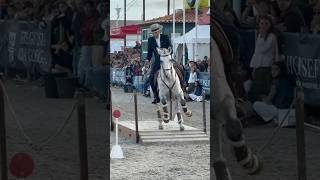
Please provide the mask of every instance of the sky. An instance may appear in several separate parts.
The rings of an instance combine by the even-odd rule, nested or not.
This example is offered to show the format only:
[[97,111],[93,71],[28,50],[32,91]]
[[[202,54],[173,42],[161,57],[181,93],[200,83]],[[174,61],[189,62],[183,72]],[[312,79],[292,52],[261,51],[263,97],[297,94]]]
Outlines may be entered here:
[[[167,15],[167,4],[168,0],[145,0],[146,14],[146,20],[163,16]],[[143,0],[126,0],[127,6],[127,20],[142,20],[143,6]],[[124,17],[124,0],[110,0],[110,16],[111,20],[116,20],[117,16],[116,10],[117,6],[121,8],[120,16],[120,20],[125,18]],[[175,9],[182,9],[183,7],[183,1],[181,0],[175,0]],[[171,3],[170,8],[170,13],[172,13],[172,4],[173,0],[170,0]]]

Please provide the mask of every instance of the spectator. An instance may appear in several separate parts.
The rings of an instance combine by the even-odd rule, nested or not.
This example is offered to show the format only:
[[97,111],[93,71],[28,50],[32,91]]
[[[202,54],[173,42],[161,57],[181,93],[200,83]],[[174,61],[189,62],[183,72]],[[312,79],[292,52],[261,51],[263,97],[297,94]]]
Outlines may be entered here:
[[255,27],[258,20],[259,16],[268,15],[274,15],[274,9],[270,1],[264,0],[249,0],[246,8],[243,12],[241,18],[241,22],[248,25]]
[[311,32],[314,34],[320,34],[320,11],[317,11],[315,14],[311,23]]
[[252,26],[255,27],[256,21],[256,19],[258,15],[257,4],[257,0],[248,0],[247,3],[246,7],[242,13],[241,18],[241,23],[247,24]]
[[18,20],[30,21],[33,20],[34,7],[32,3],[33,2],[27,1],[25,2],[19,2],[16,4],[17,10],[15,15],[15,19]]
[[148,91],[148,89],[150,85],[150,80],[149,78],[151,70],[150,65],[150,61],[146,60],[144,64],[144,68],[143,66],[142,70],[144,82],[144,89],[143,93],[145,97],[150,96],[150,91]]
[[270,122],[272,122],[273,119],[277,119],[279,112],[280,109],[285,109],[289,108],[294,96],[294,84],[287,74],[286,69],[284,64],[278,61],[279,62],[275,62],[272,66],[272,76],[273,80],[272,87],[267,97],[263,98],[263,101],[258,101],[253,104],[253,108],[254,110],[257,114],[265,123]]
[[249,96],[252,101],[260,100],[260,95],[267,95],[270,89],[272,80],[271,73],[271,69],[272,63],[277,60],[278,52],[277,39],[273,31],[272,21],[271,17],[267,16],[261,16],[259,24],[258,36],[256,42],[255,50],[252,58],[250,63],[250,67],[253,68],[252,78],[253,80],[252,85]]
[[198,59],[197,63],[198,67],[198,70],[201,72],[205,72],[206,71],[206,67],[205,66],[204,61],[203,61],[199,59]]
[[303,16],[298,7],[294,4],[293,0],[277,0],[278,6],[281,11],[279,22],[276,26],[276,30],[277,30],[280,32],[300,32],[305,31],[306,26],[305,23]]
[[228,3],[230,2],[226,3],[225,7],[224,8],[224,12],[226,16],[229,20],[229,21],[233,23],[234,26],[239,28],[240,26],[240,22],[236,14],[231,5],[231,4]]
[[9,5],[7,9],[7,13],[5,17],[3,18],[6,20],[13,20],[15,16],[16,12],[16,9],[14,5],[12,4],[10,5]]
[[83,87],[88,90],[92,84],[90,83],[92,82],[90,78],[91,78],[92,58],[92,47],[94,43],[94,33],[98,18],[97,12],[95,11],[94,4],[92,1],[87,1],[84,5],[85,20],[80,30],[81,36],[81,54],[78,65],[78,73],[79,81],[82,86]]
[[71,9],[68,5],[68,4],[63,1],[58,1],[57,6],[59,13],[56,17],[56,12],[53,12],[52,28],[53,32],[52,41],[51,41],[53,45],[52,46],[53,51],[52,60],[52,71],[55,72],[68,72],[69,75],[71,75],[73,70],[72,61],[73,58],[72,53],[73,46],[72,45],[72,39],[70,38],[71,32],[72,13]]
[[[57,5],[51,4],[49,5],[48,6],[48,14],[45,15],[44,20],[47,22],[51,22],[56,21],[56,19],[59,14],[59,9]],[[54,28],[53,26],[55,25],[53,24],[52,23],[52,28]]]
[[190,99],[197,102],[201,102],[203,99],[202,95],[203,89],[198,80],[196,81],[195,82],[195,88],[193,92],[189,94]]
[[71,29],[73,40],[73,47],[74,45],[73,52],[73,73],[75,77],[77,77],[78,69],[78,63],[80,58],[81,50],[81,34],[80,30],[84,22],[85,16],[83,6],[83,2],[80,0],[76,0],[75,2],[74,0],[73,10],[74,12],[71,25]]
[[306,25],[309,28],[307,29],[311,29],[311,23],[313,19],[313,15],[315,14],[314,8],[315,8],[318,2],[318,0],[308,0],[308,4],[304,7],[302,8],[302,12]]
[[190,66],[190,73],[188,83],[187,92],[188,94],[192,93],[195,89],[195,82],[196,82],[198,78],[198,74],[197,63],[193,61],[191,61],[189,62]]
[[132,85],[133,83],[133,72],[132,67],[130,61],[125,68],[126,82],[126,84]]

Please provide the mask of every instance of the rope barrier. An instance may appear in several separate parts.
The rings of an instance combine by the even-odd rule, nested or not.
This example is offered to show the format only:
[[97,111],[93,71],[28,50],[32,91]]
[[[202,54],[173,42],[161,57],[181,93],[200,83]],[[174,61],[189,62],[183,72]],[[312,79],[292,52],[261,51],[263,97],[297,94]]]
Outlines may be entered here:
[[36,150],[40,150],[41,148],[49,143],[61,133],[65,128],[70,121],[71,118],[78,104],[78,102],[75,102],[71,110],[69,114],[68,112],[67,118],[66,118],[61,126],[56,132],[49,136],[38,142],[36,142],[29,137],[23,127],[21,122],[20,121],[18,117],[17,119],[16,113],[14,110],[13,106],[6,89],[2,81],[0,81],[0,84],[3,89],[4,93],[5,99],[9,108],[9,111],[12,117],[16,122],[20,131],[22,134],[28,145],[31,146],[32,149]]
[[264,145],[263,145],[259,148],[258,153],[262,154],[261,153],[267,148],[265,147],[268,147],[273,140],[275,136],[279,131],[282,127],[283,124],[285,120],[288,116],[292,109],[297,99],[295,98],[297,97],[295,97],[290,106],[287,112],[283,118],[280,122],[279,126],[275,128],[271,135],[267,140]]

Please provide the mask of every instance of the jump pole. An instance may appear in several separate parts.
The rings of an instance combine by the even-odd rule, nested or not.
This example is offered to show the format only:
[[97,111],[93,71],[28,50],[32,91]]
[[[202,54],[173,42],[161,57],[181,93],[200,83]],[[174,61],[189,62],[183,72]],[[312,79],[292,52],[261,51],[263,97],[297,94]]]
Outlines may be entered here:
[[297,156],[298,180],[307,180],[306,173],[306,165],[305,146],[305,142],[304,123],[305,116],[304,111],[304,95],[302,87],[298,87],[297,89],[296,87],[296,98],[295,107],[296,127],[296,134]]
[[1,156],[0,154],[1,165],[0,163],[1,169],[1,180],[8,180],[8,172],[7,160],[7,156],[6,137],[6,133],[5,116],[4,97],[4,91],[1,85],[0,88],[0,152]]

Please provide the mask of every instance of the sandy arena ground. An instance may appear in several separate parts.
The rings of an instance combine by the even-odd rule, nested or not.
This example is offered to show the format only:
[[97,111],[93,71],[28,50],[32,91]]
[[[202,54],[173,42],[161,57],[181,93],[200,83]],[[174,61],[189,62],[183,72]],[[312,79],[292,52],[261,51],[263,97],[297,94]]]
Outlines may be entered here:
[[[158,179],[165,180],[169,179],[176,180],[206,180],[210,179],[209,165],[210,163],[210,155],[209,144],[192,144],[188,143],[182,144],[170,144],[152,145],[144,146],[135,144],[132,140],[120,138],[120,142],[125,154],[125,159],[121,160],[111,160],[111,180],[124,180],[128,179],[139,180],[151,180]],[[229,145],[226,143],[224,147],[225,156],[228,162],[232,176],[234,180],[293,180],[297,179],[296,141],[295,129],[283,128],[279,133],[271,144],[261,155],[264,162],[264,169],[260,175],[252,176],[246,175],[231,156]],[[320,141],[318,141],[320,132],[308,129],[306,131],[307,166],[308,180],[316,180],[320,179],[320,172],[318,168],[320,167]],[[113,106],[118,106],[122,111],[122,120],[134,120],[133,94],[123,93],[123,90],[113,88]],[[245,129],[245,133],[249,146],[256,150],[259,149],[265,142],[269,135],[273,132],[274,127],[266,126],[258,126]],[[151,99],[140,96],[138,98],[139,116],[139,120],[142,120],[156,117],[155,112],[155,108],[151,103]],[[201,103],[191,102],[187,104],[193,110],[194,116],[190,119],[185,119],[185,124],[202,129],[202,110]],[[115,144],[115,133],[111,132],[111,145]],[[209,112],[209,103],[207,107],[207,112]],[[209,122],[207,130],[210,126]]]
[[[54,139],[40,150],[34,150],[24,143],[23,135],[19,130],[16,122],[11,116],[7,109],[6,114],[8,161],[12,158],[13,154],[20,152],[28,153],[32,155],[35,163],[35,167],[33,175],[25,180],[79,180],[79,167],[77,119],[77,112],[75,111],[72,117],[64,130]],[[63,123],[70,111],[76,99],[49,99],[45,97],[44,88],[39,86],[39,83],[35,84],[25,83],[16,83],[9,80],[6,84],[8,93],[11,100],[17,116],[27,134],[33,141],[38,142],[55,133]],[[104,180],[108,179],[107,174],[108,163],[107,158],[109,155],[107,138],[109,134],[106,127],[107,123],[105,108],[105,104],[99,103],[95,100],[91,98],[86,100],[87,116],[88,159],[89,163],[89,179],[96,180]],[[17,180],[11,176],[10,176],[10,180]]]
[[[109,178],[107,174],[108,164],[107,160],[109,155],[108,146],[115,143],[114,131],[109,134],[112,142],[108,143],[107,115],[105,111],[105,104],[98,103],[95,99],[90,98],[86,100],[87,113],[89,171],[91,180],[133,180],[137,179],[146,180],[154,180],[158,179],[169,180],[209,180],[209,144],[166,144],[147,146],[138,145],[130,140],[120,138],[120,143],[124,151],[126,158],[122,160],[111,160],[111,173]],[[34,150],[24,142],[23,136],[17,125],[16,121],[12,118],[8,110],[6,111],[8,162],[14,153],[23,152],[31,154],[35,162],[34,174],[25,180],[79,180],[79,165],[76,112],[72,117],[64,130],[51,142],[39,150]],[[16,83],[12,81],[7,81],[6,86],[17,117],[27,133],[36,143],[54,133],[62,125],[72,106],[75,101],[74,99],[46,99],[44,93],[44,89],[37,84]],[[258,176],[247,176],[238,166],[229,152],[228,144],[224,145],[225,153],[234,180],[297,180],[296,166],[297,168],[295,136],[295,129],[282,129],[270,146],[262,155],[264,162],[264,171]],[[320,180],[320,150],[319,131],[306,129],[307,166],[308,180]],[[120,106],[122,113],[122,120],[133,120],[133,101],[132,94],[123,93],[122,89],[113,89],[114,105]],[[273,127],[259,126],[245,129],[248,143],[254,149],[260,148],[272,131]],[[151,104],[151,99],[139,96],[139,116],[142,120],[155,117],[154,108]],[[187,104],[194,112],[193,118],[185,120],[185,124],[202,129],[202,114],[201,103],[192,103]],[[9,180],[16,180],[11,175]],[[209,103],[207,107],[209,113]]]

